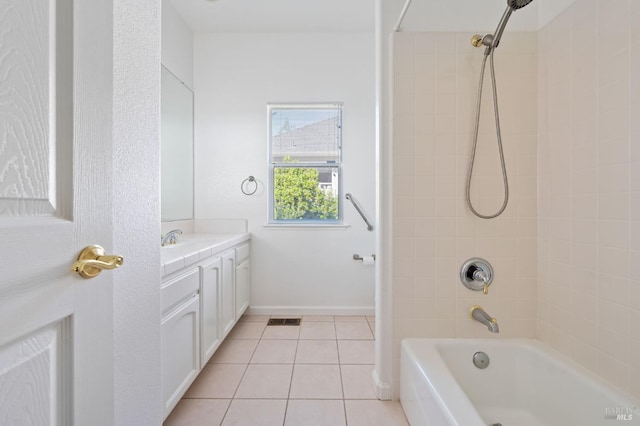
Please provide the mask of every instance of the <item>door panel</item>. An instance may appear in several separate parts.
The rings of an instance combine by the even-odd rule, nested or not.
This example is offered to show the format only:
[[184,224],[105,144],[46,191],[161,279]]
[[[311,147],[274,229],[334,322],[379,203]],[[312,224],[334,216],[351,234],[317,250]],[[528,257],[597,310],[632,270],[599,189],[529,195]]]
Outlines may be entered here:
[[[0,340],[0,401],[8,406],[0,406],[0,424],[4,413],[21,412],[21,419],[32,419],[34,424],[113,424],[113,297],[112,284],[114,271],[106,271],[95,279],[85,280],[70,271],[71,266],[82,249],[91,244],[101,244],[109,253],[112,242],[111,171],[112,157],[113,5],[111,0],[1,0],[0,6],[0,182]],[[28,390],[20,399],[15,389]]]
[[201,284],[200,289],[201,305],[201,309],[200,313],[201,317],[201,368],[205,368],[204,367],[220,344],[221,340],[220,319],[220,302],[222,274],[221,272],[222,266],[221,258],[217,257],[214,261],[200,267],[201,273]]
[[162,321],[162,369],[163,381],[162,385],[163,411],[164,419],[168,416],[200,371],[200,338],[199,295],[194,295],[191,299],[179,307]]
[[[1,9],[0,24],[3,30],[0,46],[0,67],[2,100],[0,109],[0,215],[18,217],[49,215],[64,217],[64,212],[69,212],[71,197],[58,194],[59,189],[70,194],[71,175],[67,155],[57,155],[57,148],[68,153],[71,146],[72,106],[72,83],[71,62],[73,45],[70,41],[72,33],[72,9],[70,0],[45,1],[26,0],[22,1],[4,1]],[[60,202],[67,204],[60,207]]]
[[221,321],[222,337],[224,338],[231,330],[235,324],[236,320],[235,315],[235,250],[230,250],[222,254],[222,265],[221,310]]
[[[6,345],[0,350],[0,363],[6,368],[0,375],[0,424],[68,424],[71,416],[69,409],[71,405],[64,404],[71,402],[69,388],[65,389],[59,378],[69,374],[70,365],[61,361],[67,357],[70,350],[67,338],[71,319],[67,318],[59,323],[37,331],[12,344]],[[28,412],[28,421],[24,416]]]
[[250,302],[250,260],[248,259],[240,263],[236,268],[236,273],[235,282],[236,280],[235,293],[236,319],[238,319],[242,316],[249,306]]

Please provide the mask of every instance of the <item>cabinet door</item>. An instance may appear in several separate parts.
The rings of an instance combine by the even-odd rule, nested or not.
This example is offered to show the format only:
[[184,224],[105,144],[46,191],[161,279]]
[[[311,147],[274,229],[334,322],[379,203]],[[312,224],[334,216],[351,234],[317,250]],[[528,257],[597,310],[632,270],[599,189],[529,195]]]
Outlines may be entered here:
[[222,260],[218,257],[212,262],[206,264],[200,267],[201,272],[200,299],[201,334],[202,338],[201,343],[201,367],[203,368],[218,347],[221,341],[221,333],[219,317],[220,311],[220,301],[222,274]]
[[230,250],[222,254],[222,285],[221,308],[221,317],[222,337],[226,337],[226,336],[235,324],[235,255],[234,250]]
[[199,295],[196,295],[169,313],[162,321],[162,392],[164,416],[166,418],[196,377],[200,370],[199,301]]
[[250,300],[250,260],[246,259],[236,267],[236,290],[236,319],[240,318],[249,306]]

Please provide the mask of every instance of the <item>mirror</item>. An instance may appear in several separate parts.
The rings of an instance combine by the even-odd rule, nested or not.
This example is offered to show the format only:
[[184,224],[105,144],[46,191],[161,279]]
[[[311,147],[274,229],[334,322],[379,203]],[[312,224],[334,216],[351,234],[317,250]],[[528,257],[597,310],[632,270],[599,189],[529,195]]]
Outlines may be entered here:
[[168,221],[193,219],[194,214],[193,153],[193,93],[189,88],[164,66],[162,66],[161,83],[161,221]]

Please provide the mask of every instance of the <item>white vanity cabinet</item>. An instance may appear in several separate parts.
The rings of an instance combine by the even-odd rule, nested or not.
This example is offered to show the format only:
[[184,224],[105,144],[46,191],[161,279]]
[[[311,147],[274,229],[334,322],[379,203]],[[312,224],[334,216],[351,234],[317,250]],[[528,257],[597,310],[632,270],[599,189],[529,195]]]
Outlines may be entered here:
[[214,260],[207,262],[200,266],[200,297],[201,319],[201,367],[203,368],[221,343],[221,330],[219,318],[222,277],[222,261],[220,257],[215,257]]
[[163,418],[166,418],[213,355],[250,303],[249,246],[249,234],[243,234],[225,239],[206,236],[196,240],[190,245],[186,242],[162,252],[162,265],[163,277],[161,294],[162,302],[162,382]]
[[165,283],[162,288],[162,298],[163,316],[161,324],[162,352],[162,392],[164,417],[168,415],[194,380],[200,370],[200,317],[199,272],[198,268],[193,269]]
[[236,319],[239,319],[244,313],[249,306],[250,298],[250,247],[249,243],[247,243],[235,248],[235,257],[236,261],[235,274],[235,313]]

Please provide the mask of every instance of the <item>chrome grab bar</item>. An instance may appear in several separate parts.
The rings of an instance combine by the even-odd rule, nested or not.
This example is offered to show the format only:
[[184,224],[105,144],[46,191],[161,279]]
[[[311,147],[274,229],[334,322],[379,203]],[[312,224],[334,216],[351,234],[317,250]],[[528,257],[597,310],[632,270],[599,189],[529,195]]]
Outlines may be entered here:
[[363,211],[359,205],[350,193],[345,194],[345,198],[351,202],[366,224],[367,226],[367,230],[372,231],[373,231],[373,226],[368,219]]

